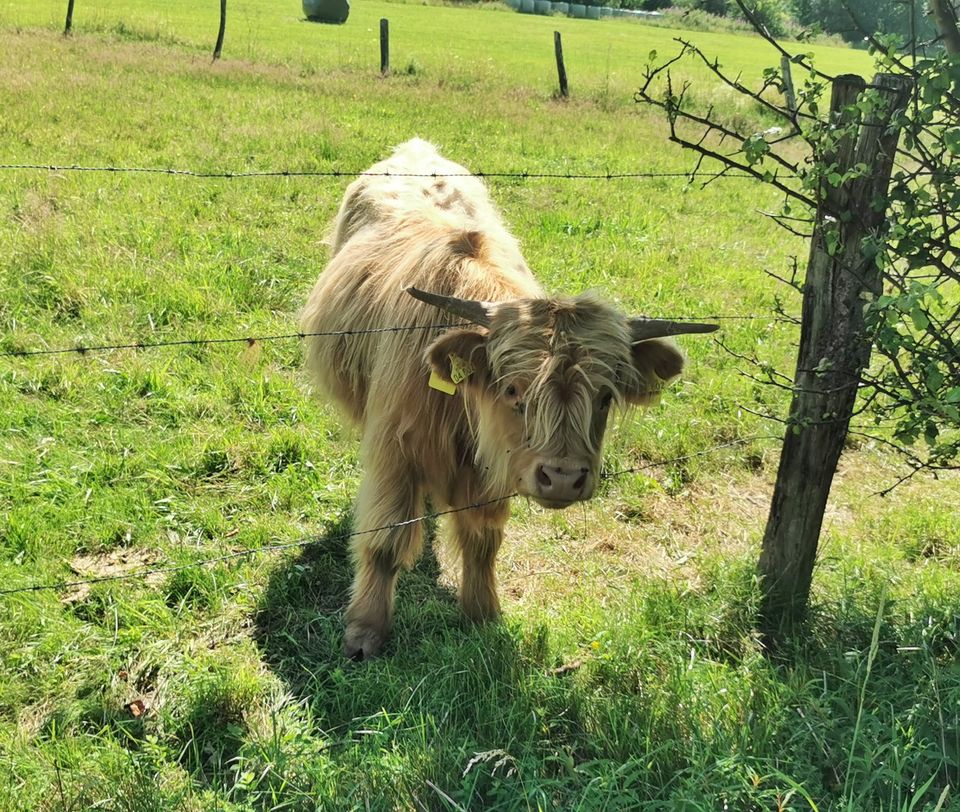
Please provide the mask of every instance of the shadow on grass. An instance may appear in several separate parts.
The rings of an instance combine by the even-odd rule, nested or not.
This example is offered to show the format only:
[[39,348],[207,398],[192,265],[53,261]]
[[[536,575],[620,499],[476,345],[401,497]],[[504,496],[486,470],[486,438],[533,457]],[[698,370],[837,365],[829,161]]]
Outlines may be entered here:
[[331,662],[338,653],[330,634],[334,624],[339,622],[347,599],[351,576],[347,541],[345,537],[350,531],[352,518],[348,512],[327,528],[326,533],[274,570],[255,618],[254,637],[268,665],[292,687],[302,684],[312,666]]
[[[540,805],[556,808],[603,808],[611,798],[627,798],[630,809],[662,809],[664,800],[702,799],[701,808],[772,808],[777,798],[798,784],[826,807],[852,799],[851,808],[908,807],[911,800],[933,800],[957,781],[957,701],[960,679],[954,656],[960,628],[954,600],[930,603],[918,596],[883,601],[882,581],[846,585],[829,604],[813,607],[807,634],[793,643],[785,660],[765,657],[753,627],[758,593],[751,563],[718,566],[710,575],[715,587],[698,593],[651,581],[622,600],[593,642],[581,646],[571,669],[559,668],[545,629],[502,623],[473,627],[463,619],[452,591],[437,583],[440,570],[430,545],[415,569],[401,578],[394,635],[383,656],[370,662],[350,663],[341,655],[342,617],[352,574],[344,536],[351,523],[345,515],[319,540],[273,573],[256,622],[256,638],[265,660],[298,700],[307,723],[305,737],[322,748],[337,799],[329,808],[399,807],[443,808],[434,785],[463,808],[512,809]],[[782,766],[767,774],[773,752]]]
[[[454,591],[438,581],[442,571],[434,553],[435,527],[428,527],[424,553],[411,571],[400,575],[393,635],[379,658],[353,663],[342,654],[343,616],[353,572],[345,536],[350,531],[351,517],[345,514],[319,539],[274,571],[256,616],[254,634],[265,664],[281,679],[311,722],[307,735],[314,746],[319,743],[331,769],[354,780],[337,780],[336,801],[328,799],[328,809],[397,808],[419,797],[422,808],[439,808],[426,779],[438,780],[467,799],[476,796],[484,782],[498,783],[494,773],[511,773],[505,791],[512,797],[519,791],[512,758],[505,750],[536,738],[539,714],[545,702],[531,687],[534,675],[541,671],[546,641],[535,635],[531,642],[502,622],[475,626],[463,616]],[[479,753],[483,754],[464,778],[463,771]],[[406,765],[399,781],[396,771],[398,761]]]
[[[268,666],[299,696],[315,695],[327,673],[354,668],[342,654],[343,618],[353,574],[347,537],[351,530],[352,516],[346,512],[319,538],[273,572],[255,619],[254,637]],[[441,567],[434,552],[435,525],[428,525],[424,550],[413,570],[401,574],[397,588],[395,624],[392,635],[379,659],[394,662],[401,654],[404,659],[433,638],[435,642],[452,634],[469,635],[471,627],[461,614],[454,590],[440,583]]]

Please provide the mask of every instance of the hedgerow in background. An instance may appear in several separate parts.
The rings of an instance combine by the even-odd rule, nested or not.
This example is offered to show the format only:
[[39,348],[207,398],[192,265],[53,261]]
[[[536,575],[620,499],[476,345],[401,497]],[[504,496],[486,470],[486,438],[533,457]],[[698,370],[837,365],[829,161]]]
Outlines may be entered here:
[[[776,36],[782,36],[796,27],[791,0],[751,0],[750,8],[755,18],[761,21],[770,32]],[[733,0],[678,0],[675,5],[688,11],[699,11],[717,17],[745,21],[747,20]]]
[[[796,0],[751,0],[747,4],[752,18],[763,25],[774,36],[795,36],[804,40],[821,34],[836,35],[853,44],[865,44],[865,32],[879,31],[896,34],[905,38],[933,39],[937,33],[933,23],[922,7],[914,3],[897,0]],[[642,3],[643,8],[675,6],[688,11],[698,11],[720,18],[748,20],[736,0],[642,0],[630,0]]]
[[926,14],[922,4],[900,0],[831,0],[792,0],[792,6],[797,22],[807,28],[841,35],[846,41],[857,44],[864,43],[865,33],[881,32],[898,35],[906,40],[911,38],[911,32],[922,41],[936,37],[936,30]]

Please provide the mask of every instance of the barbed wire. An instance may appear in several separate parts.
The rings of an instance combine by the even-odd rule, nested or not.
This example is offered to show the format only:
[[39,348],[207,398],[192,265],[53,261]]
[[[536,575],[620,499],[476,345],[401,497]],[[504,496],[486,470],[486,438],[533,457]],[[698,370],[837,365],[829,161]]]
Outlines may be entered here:
[[[316,534],[290,541],[237,551],[178,565],[173,565],[73,580],[0,589],[0,596],[63,590],[109,582],[139,579],[145,580],[153,575],[173,573],[217,563],[245,558],[261,553],[280,551],[306,546],[321,540]],[[440,517],[477,509],[509,500],[522,495],[516,492],[508,495],[478,502],[465,506],[426,513],[419,516],[369,529],[345,532],[322,537],[326,541],[345,541],[351,538],[394,529],[436,519]],[[699,451],[664,460],[652,461],[632,468],[600,474],[600,480],[607,481],[653,468],[672,465],[711,454],[724,449],[766,439],[780,439],[769,435],[756,435],[727,442]]]
[[336,331],[302,332],[254,336],[225,337],[190,339],[176,339],[146,342],[142,341],[114,344],[104,344],[29,350],[12,350],[0,351],[0,357],[23,357],[75,353],[82,355],[93,352],[134,349],[139,350],[169,347],[245,343],[249,345],[277,340],[313,337],[353,336],[371,334],[404,332],[439,329],[448,329],[464,326],[470,322],[461,323],[395,326],[376,328],[364,328]]
[[[24,358],[65,354],[85,355],[90,353],[123,350],[145,350],[172,347],[245,343],[251,346],[270,341],[319,337],[353,336],[370,334],[449,329],[468,326],[470,322],[423,325],[403,325],[375,328],[363,328],[335,331],[309,332],[297,332],[267,335],[186,339],[175,339],[155,341],[134,341],[112,344],[107,343],[50,348],[0,351],[0,357],[17,357]],[[773,315],[717,315],[670,317],[657,317],[671,321],[684,322],[729,321],[762,321],[795,324],[795,319]]]
[[[125,174],[153,174],[204,179],[239,179],[243,178],[308,177],[339,179],[357,177],[426,178],[457,178],[461,177],[567,180],[605,180],[682,178],[692,181],[712,176],[701,172],[694,174],[688,171],[640,172],[553,172],[540,170],[455,172],[446,173],[436,172],[423,173],[358,170],[259,170],[241,171],[219,170],[204,171],[164,167],[98,166],[15,163],[0,164],[0,171],[92,172]],[[715,173],[715,178],[753,179],[749,173]]]
[[720,450],[762,440],[782,440],[782,436],[772,435],[754,435],[746,438],[741,438],[716,445],[702,451],[694,452],[668,460],[655,463],[642,465],[610,472],[601,472],[600,477],[601,481],[607,481],[631,474],[640,472],[654,466],[683,462],[710,454]]

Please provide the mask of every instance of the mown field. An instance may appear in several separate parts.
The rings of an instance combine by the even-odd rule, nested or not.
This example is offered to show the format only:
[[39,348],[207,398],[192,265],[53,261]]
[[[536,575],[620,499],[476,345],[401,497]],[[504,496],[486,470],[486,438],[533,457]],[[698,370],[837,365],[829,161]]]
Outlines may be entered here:
[[[309,389],[297,340],[0,359],[0,590],[130,573],[129,580],[0,595],[0,810],[347,809],[927,810],[955,808],[960,768],[960,508],[960,481],[914,481],[882,499],[874,495],[904,473],[897,460],[859,436],[852,439],[827,517],[808,631],[774,660],[764,657],[751,624],[758,593],[753,573],[776,464],[778,427],[752,412],[784,409],[783,396],[738,374],[740,362],[710,339],[683,339],[690,369],[658,408],[621,418],[606,451],[610,469],[651,466],[607,483],[594,502],[559,514],[517,501],[498,568],[505,618],[484,628],[466,624],[455,603],[456,571],[436,526],[429,552],[401,582],[395,635],[382,659],[347,663],[339,649],[350,570],[344,540],[359,479],[356,436]],[[673,36],[688,36],[753,82],[776,57],[755,38],[517,15],[505,10],[358,2],[343,28],[306,24],[296,2],[231,1],[223,61],[211,65],[217,3],[77,0],[74,37],[60,37],[65,2],[0,3],[0,163],[116,165],[204,170],[359,170],[414,134],[435,141],[452,158],[484,172],[674,172],[692,161],[668,145],[664,123],[632,102],[649,51],[671,52]],[[159,175],[0,170],[0,351],[108,343],[289,333],[326,256],[322,238],[349,179],[316,177],[208,179]],[[492,191],[546,287],[567,293],[593,287],[630,310],[665,315],[727,315],[721,338],[735,353],[756,353],[789,372],[797,333],[772,317],[776,296],[794,313],[800,305],[763,271],[783,272],[806,248],[762,217],[777,198],[740,179],[693,187],[676,178],[589,180],[491,179]],[[770,125],[691,66],[679,69],[730,120]],[[825,70],[869,71],[869,59],[857,51],[809,47]],[[562,30],[573,98],[555,100],[552,30]],[[377,19],[391,18],[394,76],[378,76]],[[235,553],[235,558],[164,573],[145,573]],[[241,555],[277,543],[287,549]]]

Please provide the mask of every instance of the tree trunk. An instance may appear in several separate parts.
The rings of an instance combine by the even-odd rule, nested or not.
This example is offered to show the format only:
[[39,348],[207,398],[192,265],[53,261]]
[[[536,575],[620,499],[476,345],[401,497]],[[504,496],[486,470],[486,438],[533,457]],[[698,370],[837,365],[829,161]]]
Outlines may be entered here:
[[943,40],[945,48],[948,53],[955,54],[960,53],[960,30],[958,30],[957,15],[949,0],[930,0],[930,8],[937,28]]
[[853,106],[866,87],[863,78],[845,74],[834,79],[830,119],[839,128],[850,128],[821,160],[825,175],[832,170],[842,176],[861,162],[870,168],[870,175],[852,178],[835,187],[825,182],[811,246],[803,299],[801,334],[793,399],[759,564],[763,585],[760,624],[768,642],[775,644],[781,632],[805,614],[826,502],[853,411],[860,375],[869,361],[872,344],[864,325],[864,303],[882,292],[882,274],[870,252],[864,253],[864,238],[880,234],[885,220],[886,193],[900,131],[887,128],[893,111],[905,107],[910,88],[908,80],[898,76],[880,75],[874,81],[875,90],[885,102],[854,130],[859,114]]

